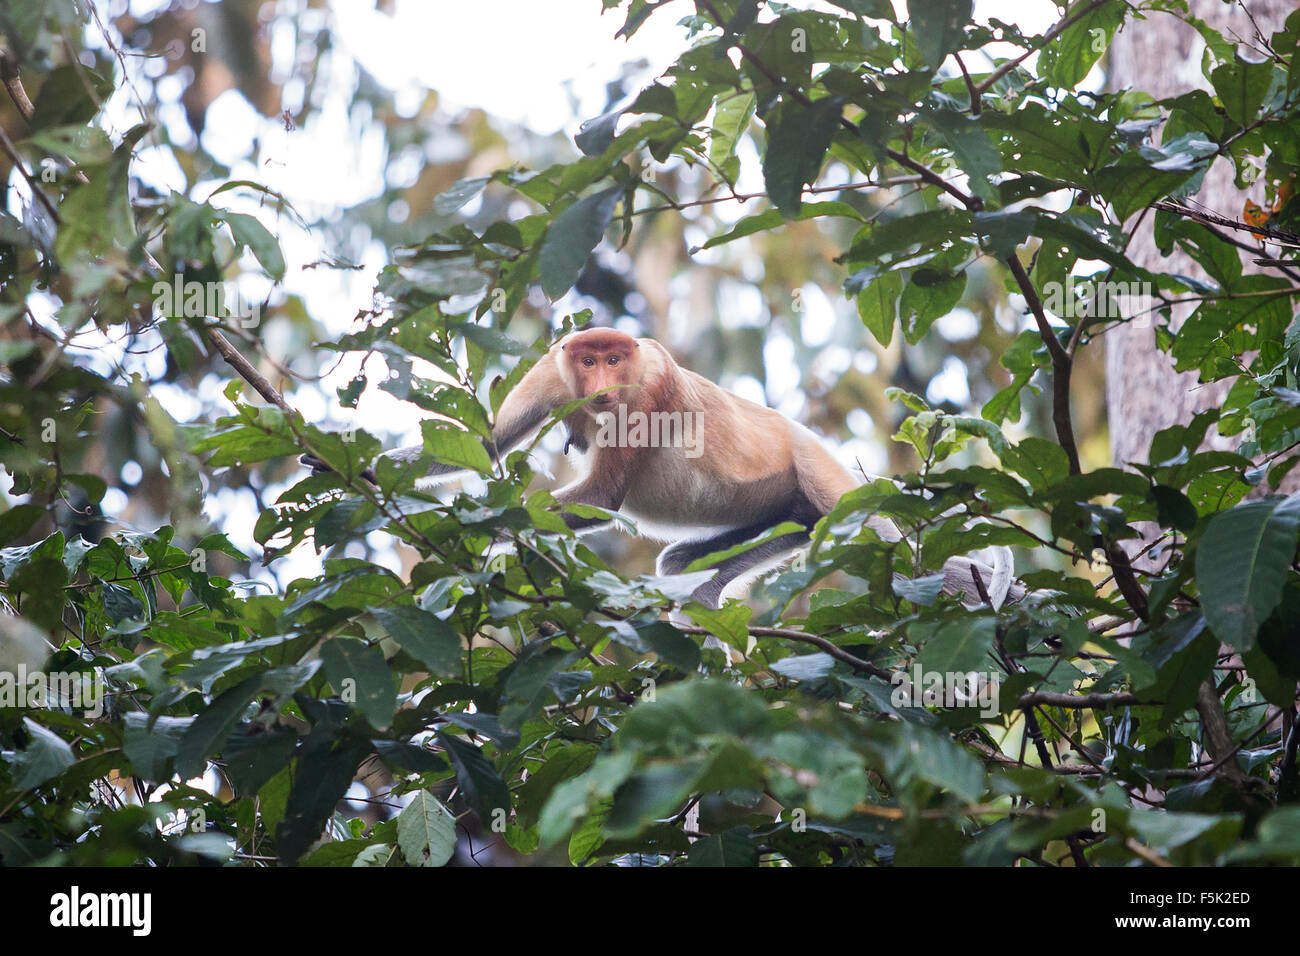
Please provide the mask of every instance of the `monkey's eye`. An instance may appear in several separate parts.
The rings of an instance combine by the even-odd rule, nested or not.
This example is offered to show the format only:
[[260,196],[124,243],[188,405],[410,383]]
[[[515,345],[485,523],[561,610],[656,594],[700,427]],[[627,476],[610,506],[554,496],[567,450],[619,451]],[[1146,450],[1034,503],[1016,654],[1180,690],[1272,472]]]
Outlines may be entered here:
[[582,360],[582,364],[586,367],[590,368],[595,366],[596,362],[592,357],[588,356]]
[[611,366],[616,366],[619,362],[619,357],[616,355],[612,355],[607,359],[607,364]]

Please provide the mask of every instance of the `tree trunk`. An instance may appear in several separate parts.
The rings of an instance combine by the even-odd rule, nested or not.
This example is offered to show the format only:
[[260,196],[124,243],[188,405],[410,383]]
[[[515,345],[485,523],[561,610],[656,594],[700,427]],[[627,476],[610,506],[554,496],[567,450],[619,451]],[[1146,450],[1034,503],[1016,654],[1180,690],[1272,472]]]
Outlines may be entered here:
[[[1156,348],[1152,322],[1142,329],[1129,321],[1106,333],[1107,405],[1113,461],[1121,467],[1133,462],[1146,463],[1152,437],[1162,428],[1189,422],[1196,412],[1222,404],[1232,379],[1200,386],[1195,373],[1175,373],[1171,357]],[[1116,38],[1108,56],[1111,89],[1134,88],[1162,99],[1196,88],[1209,88],[1199,69],[1204,44],[1195,30],[1169,15],[1152,12],[1146,21],[1129,22]],[[1294,7],[1294,0],[1246,0],[1249,17],[1240,4],[1226,4],[1220,0],[1189,0],[1190,12],[1227,38],[1252,39],[1258,27],[1266,36],[1282,26],[1283,19]],[[1195,200],[1217,214],[1237,219],[1247,196],[1234,185],[1231,162],[1220,158],[1209,171]],[[1128,249],[1131,260],[1149,269],[1201,277],[1206,275],[1188,256],[1178,253],[1166,260],[1155,247],[1149,214]],[[1204,444],[1215,449],[1236,448],[1238,436],[1223,437],[1212,427]],[[1186,305],[1172,317],[1176,327],[1191,310]],[[1246,271],[1259,271],[1247,262]],[[1251,197],[1262,204],[1262,194]]]

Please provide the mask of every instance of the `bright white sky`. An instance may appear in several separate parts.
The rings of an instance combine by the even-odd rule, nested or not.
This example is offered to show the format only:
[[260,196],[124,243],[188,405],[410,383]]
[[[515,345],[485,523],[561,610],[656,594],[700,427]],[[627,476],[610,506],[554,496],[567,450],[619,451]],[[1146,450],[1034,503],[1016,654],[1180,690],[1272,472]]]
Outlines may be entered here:
[[[576,94],[581,106],[579,118],[594,116],[604,105],[604,84],[618,75],[622,65],[644,57],[653,76],[671,64],[684,47],[684,31],[677,22],[693,10],[693,3],[674,3],[652,14],[631,39],[612,40],[625,19],[625,7],[600,14],[599,0],[397,0],[392,17],[375,10],[373,0],[333,0],[340,42],[379,80],[397,91],[413,82],[438,91],[446,102],[485,109],[496,116],[524,123],[544,134],[562,128],[576,133],[570,97]],[[977,0],[974,13],[978,21],[993,16],[1017,24],[1030,35],[1044,31],[1059,18],[1051,0]],[[813,2],[792,5],[844,13],[830,3]],[[894,0],[902,14],[905,4]]]
[[[331,91],[323,107],[298,130],[287,134],[277,119],[260,116],[238,93],[228,90],[210,108],[203,145],[232,166],[231,178],[257,180],[285,194],[309,219],[379,194],[388,158],[382,136],[360,137],[348,114],[356,62],[392,91],[398,107],[418,105],[427,89],[437,90],[442,109],[476,108],[543,133],[575,133],[581,120],[598,114],[605,106],[605,83],[619,76],[625,63],[646,60],[631,88],[648,83],[685,48],[685,32],[676,22],[692,10],[690,2],[675,3],[652,15],[631,40],[613,38],[625,18],[623,9],[600,15],[600,0],[396,0],[391,14],[376,11],[374,0],[333,0],[335,44],[346,54],[321,61]],[[284,290],[304,297],[310,313],[336,333],[350,326],[358,310],[369,307],[375,274],[384,263],[385,249],[372,247],[361,271],[301,270],[327,252],[316,233],[305,233],[251,201],[226,193],[218,202],[259,216],[280,237],[289,266]],[[418,440],[418,410],[370,388],[352,421],[395,443]],[[1028,34],[1040,33],[1058,19],[1058,11],[1050,0],[976,0],[976,20],[995,16],[1018,24]],[[209,512],[241,549],[256,552],[251,532],[256,515],[250,496],[225,493],[210,501]],[[341,414],[332,390],[354,376],[356,360],[344,362],[318,393],[306,388],[295,395],[295,403],[310,420],[325,421]],[[133,172],[161,187],[186,188],[179,169],[163,150],[144,154]],[[319,559],[305,546],[275,566],[281,581],[319,574]],[[110,133],[119,134],[139,120],[132,97],[121,90],[110,104]],[[195,397],[175,389],[162,389],[164,403],[178,420],[191,420],[201,409]],[[292,71],[292,37],[271,35],[276,71]],[[259,302],[269,286],[250,260],[251,273],[241,280],[241,290]],[[187,140],[178,105],[160,111],[178,143]],[[777,337],[768,357],[775,370],[794,374],[790,360]],[[166,4],[164,0],[129,0],[132,12],[141,16]],[[844,450],[873,468],[880,449],[856,447]],[[111,492],[104,509],[111,515],[127,505],[124,495]],[[961,368],[950,369],[954,393],[966,388]],[[221,384],[214,378],[203,386],[205,397],[217,396]],[[274,501],[280,489],[268,488],[265,500]],[[828,298],[811,319],[832,308]],[[746,176],[760,176],[755,158]],[[271,354],[282,354],[275,341],[267,341]],[[835,9],[827,3],[809,3],[802,6]],[[248,155],[255,140],[260,151]]]
[[669,66],[683,47],[683,33],[670,7],[652,16],[631,39],[612,39],[625,18],[622,8],[599,15],[600,0],[397,0],[392,17],[376,11],[368,0],[334,0],[337,34],[347,49],[378,80],[397,91],[414,83],[437,91],[445,103],[481,108],[492,114],[549,133],[564,128],[576,133],[572,99],[577,98],[582,119],[603,109],[605,83],[619,75],[622,65],[642,58],[649,62],[652,76]]

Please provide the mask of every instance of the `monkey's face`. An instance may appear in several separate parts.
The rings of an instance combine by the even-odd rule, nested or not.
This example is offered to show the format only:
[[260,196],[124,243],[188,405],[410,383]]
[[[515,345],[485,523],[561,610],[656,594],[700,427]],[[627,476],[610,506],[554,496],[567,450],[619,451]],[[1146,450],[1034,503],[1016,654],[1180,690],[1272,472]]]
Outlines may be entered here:
[[617,344],[598,347],[575,343],[566,350],[566,360],[570,363],[571,379],[576,385],[576,398],[592,398],[584,407],[588,414],[595,415],[630,402],[639,380],[637,370],[637,354],[634,340],[629,340],[632,346]]

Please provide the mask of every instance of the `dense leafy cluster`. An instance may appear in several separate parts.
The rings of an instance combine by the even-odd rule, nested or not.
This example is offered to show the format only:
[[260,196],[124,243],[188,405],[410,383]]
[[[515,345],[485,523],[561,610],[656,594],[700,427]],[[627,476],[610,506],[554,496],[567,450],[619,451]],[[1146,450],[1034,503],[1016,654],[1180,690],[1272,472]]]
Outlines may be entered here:
[[[1176,0],[1074,2],[1046,35],[1028,38],[1006,23],[972,24],[970,0],[920,0],[901,23],[888,0],[841,0],[839,16],[748,0],[606,3],[626,7],[625,35],[653,16],[689,15],[690,49],[627,105],[587,123],[572,161],[462,181],[436,200],[442,226],[398,253],[377,280],[383,310],[326,349],[380,353],[391,373],[377,386],[425,411],[426,456],[474,471],[482,480],[436,494],[415,489],[414,470],[380,460],[373,484],[361,476],[381,446],[364,432],[338,435],[230,386],[232,413],[210,425],[178,425],[140,384],[62,355],[56,332],[4,340],[0,460],[26,500],[0,515],[1,668],[85,672],[108,684],[107,710],[0,707],[0,857],[7,862],[123,863],[197,859],[344,865],[443,864],[459,839],[543,861],[718,864],[1231,862],[1300,861],[1295,705],[1300,669],[1300,498],[1258,496],[1286,478],[1300,437],[1298,267],[1242,268],[1251,233],[1210,227],[1183,204],[1213,163],[1230,163],[1243,187],[1264,176],[1272,213],[1256,232],[1284,257],[1300,229],[1291,187],[1300,164],[1300,12],[1256,54],[1202,27],[1206,85],[1169,100],[1079,88],[1115,33],[1186,13]],[[484,449],[493,410],[548,343],[513,336],[510,320],[537,285],[553,300],[571,289],[597,243],[618,241],[684,205],[642,173],[671,156],[704,170],[710,196],[735,188],[742,138],[759,143],[769,206],[704,243],[709,248],[798,221],[844,218],[857,229],[840,256],[845,291],[878,341],[916,343],[963,298],[973,265],[991,266],[1028,319],[1002,360],[1006,383],[976,415],[953,415],[899,389],[915,472],[864,484],[818,526],[809,555],[767,583],[762,600],[709,609],[687,600],[700,575],[627,578],[570,533],[523,451],[495,464]],[[60,328],[156,326],[179,368],[205,362],[221,321],[156,313],[154,283],[176,270],[188,281],[220,279],[246,248],[272,279],[286,271],[277,241],[255,217],[140,189],[130,176],[145,127],[112,144],[96,120],[113,62],[64,62],[59,40],[80,26],[72,3],[10,11],[7,46],[39,93],[21,155],[59,170],[19,216],[0,211],[0,315],[22,327],[30,295],[54,296]],[[336,472],[303,478],[263,508],[255,533],[269,562],[308,541],[327,551],[323,573],[270,594],[239,581],[246,556],[190,519],[149,532],[97,533],[55,517],[55,502],[99,500],[91,415],[105,401],[131,407],[160,450],[178,501],[198,492],[198,474],[316,455]],[[1180,368],[1235,381],[1223,406],[1155,436],[1147,464],[1084,470],[1072,428],[1069,392],[1073,359],[1117,323],[1146,321]],[[1014,549],[1027,596],[968,608],[938,590],[946,558],[1004,544]],[[917,705],[897,676],[979,673],[990,707]],[[1190,254],[1209,279],[1145,270],[1125,254],[1144,220],[1163,248]],[[473,230],[456,212],[492,190],[526,201],[531,213]],[[411,559],[401,575],[343,549],[379,530],[395,536]],[[1135,284],[1148,306],[1114,315],[1086,293],[1104,283]],[[1023,435],[1022,406],[1051,402],[1052,434]],[[864,522],[875,513],[894,519],[905,538],[885,543]],[[1210,427],[1242,439],[1236,452],[1200,449]],[[350,406],[369,383],[361,376],[339,395]],[[416,373],[416,358],[445,373],[435,382]]]

